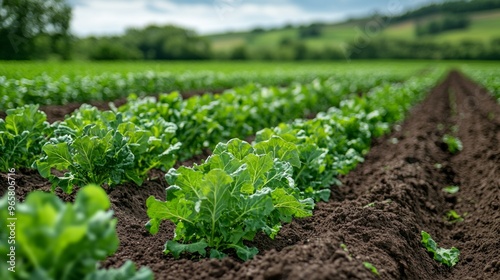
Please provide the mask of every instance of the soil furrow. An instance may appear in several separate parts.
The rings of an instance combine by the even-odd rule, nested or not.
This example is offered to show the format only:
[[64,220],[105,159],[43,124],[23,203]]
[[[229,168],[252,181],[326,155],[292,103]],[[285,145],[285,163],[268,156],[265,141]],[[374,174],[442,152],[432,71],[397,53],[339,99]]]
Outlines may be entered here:
[[459,83],[454,84],[452,89],[456,96],[457,115],[453,116],[454,125],[456,125],[458,138],[463,142],[463,151],[451,159],[451,165],[457,176],[460,189],[454,210],[465,217],[463,222],[454,224],[451,230],[451,243],[461,250],[462,259],[448,279],[500,279],[500,214],[499,210],[500,204],[500,108],[493,99],[482,89],[466,78],[458,77]]

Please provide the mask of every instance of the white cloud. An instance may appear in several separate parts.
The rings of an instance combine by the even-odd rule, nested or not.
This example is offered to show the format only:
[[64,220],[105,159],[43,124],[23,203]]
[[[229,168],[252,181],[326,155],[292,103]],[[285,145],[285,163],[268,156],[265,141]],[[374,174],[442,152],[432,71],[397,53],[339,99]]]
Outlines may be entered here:
[[256,4],[243,0],[219,0],[211,1],[207,4],[179,4],[168,1],[154,0],[135,0],[127,1],[111,0],[105,1],[89,0],[83,5],[76,5],[73,10],[73,19],[71,25],[73,32],[78,35],[103,34],[120,34],[128,27],[141,27],[151,24],[175,24],[193,29],[200,33],[209,33],[225,31],[246,29],[258,26],[275,26],[287,23],[296,23],[309,22],[313,20],[321,20],[334,21],[341,18],[341,13],[307,11],[293,4],[283,1],[278,1],[271,3]]

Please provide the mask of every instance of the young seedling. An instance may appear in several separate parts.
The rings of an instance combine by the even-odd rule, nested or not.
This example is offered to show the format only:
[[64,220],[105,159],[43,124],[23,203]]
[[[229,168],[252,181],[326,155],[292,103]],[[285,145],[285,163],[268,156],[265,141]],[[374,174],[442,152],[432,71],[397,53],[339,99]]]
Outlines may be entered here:
[[348,260],[351,261],[352,261],[352,257],[351,254],[350,254],[346,244],[342,243],[341,242],[340,246],[343,251],[346,252]]
[[341,242],[340,246],[344,251],[348,253],[348,249],[346,244],[342,243]]
[[443,187],[442,191],[447,193],[450,194],[455,194],[461,189],[457,186],[448,186],[444,188]]
[[451,210],[446,213],[446,220],[452,223],[458,222],[462,222],[464,220],[461,215],[459,215],[456,211],[452,210]]
[[[363,207],[363,208],[374,207],[375,207],[375,206],[377,202],[372,202],[364,206]],[[389,204],[393,201],[390,199],[386,199],[386,200],[379,202],[382,204]]]
[[452,267],[456,265],[459,260],[460,251],[457,248],[453,247],[450,249],[439,248],[437,244],[426,231],[422,231],[421,234],[422,237],[421,242],[428,252],[432,253],[434,259],[442,264]]
[[376,267],[372,264],[368,262],[363,262],[364,267],[370,270],[374,275],[379,276],[380,276],[380,275]]
[[449,135],[445,135],[442,140],[448,147],[448,151],[454,154],[462,150],[463,148],[462,142],[456,137]]
[[375,202],[372,202],[368,204],[364,206],[363,207],[363,208],[374,207],[375,206]]

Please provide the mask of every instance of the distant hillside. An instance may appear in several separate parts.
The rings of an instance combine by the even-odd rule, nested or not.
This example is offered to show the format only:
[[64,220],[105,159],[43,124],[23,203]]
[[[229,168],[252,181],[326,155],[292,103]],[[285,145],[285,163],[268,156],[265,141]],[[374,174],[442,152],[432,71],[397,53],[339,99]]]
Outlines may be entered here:
[[[205,37],[211,44],[213,52],[220,57],[226,57],[242,55],[237,52],[245,52],[246,55],[265,52],[272,48],[278,49],[289,44],[295,44],[299,46],[305,46],[310,51],[322,51],[329,48],[333,51],[339,51],[351,42],[378,40],[385,38],[389,39],[420,40],[440,42],[461,43],[465,41],[471,41],[487,43],[500,36],[499,28],[500,22],[500,1],[484,0],[476,0],[474,1],[448,1],[441,3],[432,4],[408,11],[396,17],[390,18],[384,15],[374,15],[370,17],[354,19],[345,22],[333,24],[321,23],[316,23],[306,26],[289,26],[269,30],[257,29],[249,31],[211,35]],[[450,15],[459,15],[467,19],[468,23],[467,27],[462,29],[445,30],[435,34],[429,34],[417,36],[417,26],[433,25],[433,21],[437,21]]]
[[474,12],[485,11],[489,10],[500,9],[500,1],[496,0],[475,0],[471,1],[455,0],[450,0],[439,3],[429,4],[413,10],[410,10],[403,14],[399,16],[393,17],[392,21],[397,22],[407,20],[417,19],[422,17],[426,17],[438,14],[448,13],[459,14],[468,14]]
[[[469,27],[463,30],[452,30],[432,36],[426,36],[425,38],[443,42],[445,41],[450,42],[457,42],[465,40],[481,41],[486,42],[490,41],[492,39],[500,37],[499,26],[500,28],[500,9],[495,9],[495,10],[467,13],[471,22]],[[384,36],[395,38],[410,39],[416,39],[415,27],[418,23],[425,20],[426,18],[421,19],[414,19],[406,20],[390,25],[389,28],[385,29],[383,33]]]

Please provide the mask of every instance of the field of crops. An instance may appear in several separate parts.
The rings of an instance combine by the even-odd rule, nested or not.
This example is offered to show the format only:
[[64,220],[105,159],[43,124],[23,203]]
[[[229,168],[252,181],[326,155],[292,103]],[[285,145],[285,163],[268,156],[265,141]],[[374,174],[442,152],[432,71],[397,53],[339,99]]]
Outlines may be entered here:
[[191,63],[173,65],[129,64],[50,65],[45,69],[35,63],[5,63],[0,68],[0,279],[10,279],[294,279],[500,279],[500,76],[499,65],[494,63],[358,62],[350,64],[253,64]]

